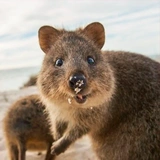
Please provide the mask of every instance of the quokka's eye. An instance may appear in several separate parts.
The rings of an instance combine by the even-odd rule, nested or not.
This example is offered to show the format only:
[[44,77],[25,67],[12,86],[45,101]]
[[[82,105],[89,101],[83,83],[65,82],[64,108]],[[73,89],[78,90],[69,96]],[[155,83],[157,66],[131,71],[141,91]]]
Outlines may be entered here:
[[58,66],[59,67],[63,65],[63,59],[61,58],[57,59],[55,62],[55,66]]
[[93,65],[95,64],[95,62],[94,58],[93,58],[90,56],[88,56],[87,59],[88,64]]

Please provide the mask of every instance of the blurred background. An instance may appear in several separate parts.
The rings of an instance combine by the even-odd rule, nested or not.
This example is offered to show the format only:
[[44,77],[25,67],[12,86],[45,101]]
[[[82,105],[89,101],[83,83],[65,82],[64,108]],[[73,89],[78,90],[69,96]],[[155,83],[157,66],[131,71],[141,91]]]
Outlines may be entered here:
[[160,62],[160,0],[22,0],[0,0],[0,91],[16,90],[20,88],[31,78],[35,79],[34,75],[36,75],[40,69],[44,54],[39,47],[38,38],[38,29],[44,25],[50,25],[59,28],[64,28],[69,30],[73,30],[76,28],[83,27],[92,22],[97,21],[102,23],[106,30],[106,43],[102,50],[120,50],[136,52],[146,55]]

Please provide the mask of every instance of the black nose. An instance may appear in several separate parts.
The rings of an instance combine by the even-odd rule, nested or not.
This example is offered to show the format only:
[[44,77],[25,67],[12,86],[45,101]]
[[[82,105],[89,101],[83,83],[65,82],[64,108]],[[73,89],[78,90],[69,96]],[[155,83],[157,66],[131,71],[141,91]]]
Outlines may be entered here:
[[73,74],[71,77],[70,75],[69,84],[70,88],[76,92],[77,93],[79,93],[83,88],[84,90],[84,88],[86,85],[86,76],[85,78],[84,74],[80,73],[77,73]]

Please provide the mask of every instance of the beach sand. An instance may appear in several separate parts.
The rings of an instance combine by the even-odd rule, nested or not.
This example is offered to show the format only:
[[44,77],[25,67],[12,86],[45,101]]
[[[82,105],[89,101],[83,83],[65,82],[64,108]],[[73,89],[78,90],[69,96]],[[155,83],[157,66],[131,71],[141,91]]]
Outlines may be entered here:
[[[38,93],[37,88],[35,87],[28,87],[20,90],[12,91],[0,92],[0,160],[9,160],[7,156],[7,150],[5,146],[5,141],[4,141],[2,124],[3,118],[9,106],[15,101],[21,97],[32,94]],[[91,144],[89,138],[86,136],[84,136],[84,137],[78,140],[68,148],[66,152],[58,156],[57,156],[56,160],[94,160],[96,159],[91,147]],[[31,152],[27,151],[26,154],[26,160],[44,160],[45,154],[45,152],[44,152],[40,155],[38,155],[38,152]]]

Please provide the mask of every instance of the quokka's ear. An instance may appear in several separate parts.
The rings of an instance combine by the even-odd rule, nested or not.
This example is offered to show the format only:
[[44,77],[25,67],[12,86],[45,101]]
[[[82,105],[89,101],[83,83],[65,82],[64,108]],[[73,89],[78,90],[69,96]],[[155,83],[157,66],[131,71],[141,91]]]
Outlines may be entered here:
[[93,22],[95,23],[92,23],[86,26],[83,31],[86,36],[87,34],[87,37],[91,39],[97,46],[97,47],[101,49],[103,46],[105,42],[105,32],[104,28],[102,24],[98,22]]
[[55,42],[58,38],[59,34],[60,36],[60,31],[50,26],[42,26],[39,30],[38,32],[39,42],[41,48],[47,55],[47,53],[51,47]]

